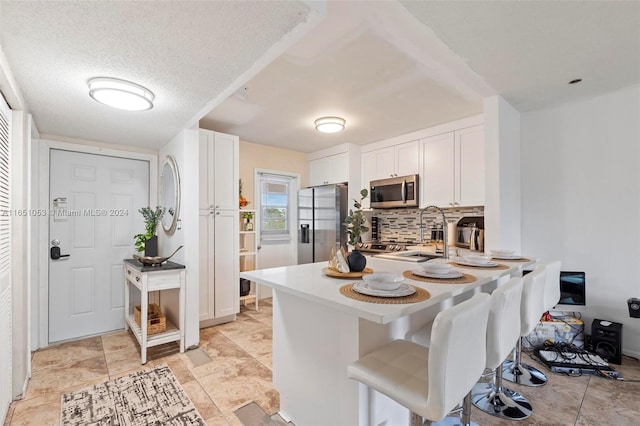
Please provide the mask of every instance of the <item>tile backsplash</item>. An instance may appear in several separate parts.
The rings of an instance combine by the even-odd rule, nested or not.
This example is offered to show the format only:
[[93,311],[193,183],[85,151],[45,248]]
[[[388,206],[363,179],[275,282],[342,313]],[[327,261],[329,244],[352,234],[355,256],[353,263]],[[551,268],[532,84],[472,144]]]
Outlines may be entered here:
[[[401,209],[374,209],[366,214],[368,218],[374,217],[378,217],[378,240],[385,242],[416,243],[420,241],[420,209],[403,208]],[[457,223],[460,218],[467,216],[484,216],[484,206],[477,206],[475,207],[467,207],[443,208],[448,223]],[[433,227],[440,225],[442,221],[440,213],[433,209],[424,212],[423,217],[423,223],[425,227],[425,240],[430,240],[430,232]]]

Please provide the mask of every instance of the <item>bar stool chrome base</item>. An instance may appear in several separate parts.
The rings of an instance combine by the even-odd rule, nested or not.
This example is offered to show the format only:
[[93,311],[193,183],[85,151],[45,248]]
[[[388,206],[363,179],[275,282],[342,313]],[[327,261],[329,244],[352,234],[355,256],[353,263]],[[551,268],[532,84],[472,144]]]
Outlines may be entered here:
[[548,380],[545,374],[536,368],[527,364],[521,363],[517,364],[513,361],[505,361],[503,364],[503,379],[513,383],[534,387],[545,385]]
[[474,387],[471,393],[472,404],[484,412],[491,415],[509,420],[523,420],[531,416],[532,412],[532,407],[529,401],[519,393],[504,387],[497,387],[491,383],[477,383]]

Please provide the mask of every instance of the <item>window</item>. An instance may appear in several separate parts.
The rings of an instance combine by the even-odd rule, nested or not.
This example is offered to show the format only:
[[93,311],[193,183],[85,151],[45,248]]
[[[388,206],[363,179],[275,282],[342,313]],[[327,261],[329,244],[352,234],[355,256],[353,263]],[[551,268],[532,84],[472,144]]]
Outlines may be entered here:
[[285,176],[262,174],[260,178],[261,191],[260,220],[261,239],[290,239],[290,201],[291,179]]

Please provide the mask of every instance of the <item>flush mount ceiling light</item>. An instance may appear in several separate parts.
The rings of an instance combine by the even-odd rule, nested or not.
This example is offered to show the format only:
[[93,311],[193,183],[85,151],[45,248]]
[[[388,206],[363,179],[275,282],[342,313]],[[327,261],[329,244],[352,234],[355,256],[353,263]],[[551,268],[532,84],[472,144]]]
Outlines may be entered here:
[[147,110],[153,107],[154,94],[144,87],[128,81],[119,79],[103,77],[95,78],[88,81],[89,95],[95,100],[106,105],[116,108],[125,110],[136,111]]
[[316,130],[326,133],[335,133],[343,130],[345,126],[346,121],[339,117],[321,117],[314,121]]

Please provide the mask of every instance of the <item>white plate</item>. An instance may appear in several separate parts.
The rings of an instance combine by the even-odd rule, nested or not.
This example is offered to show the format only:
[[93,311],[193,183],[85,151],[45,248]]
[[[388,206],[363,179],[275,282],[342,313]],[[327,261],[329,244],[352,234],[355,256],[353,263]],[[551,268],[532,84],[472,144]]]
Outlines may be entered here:
[[417,269],[410,271],[415,275],[428,278],[443,279],[453,279],[463,277],[464,274],[461,272],[456,270],[452,270],[445,274],[433,273],[428,272],[424,270]]
[[490,261],[485,263],[480,263],[470,262],[466,260],[461,258],[458,258],[454,260],[455,262],[461,265],[477,267],[494,267],[499,265],[495,262]]
[[492,259],[511,260],[517,260],[522,259],[522,256],[518,255],[509,255],[511,256],[503,255],[491,255]]
[[397,289],[393,290],[377,290],[370,288],[366,282],[357,282],[353,284],[353,290],[359,293],[372,296],[381,297],[399,297],[408,296],[413,294],[417,291],[413,286],[403,283]]
[[370,289],[375,290],[388,291],[395,290],[399,288],[400,284],[404,279],[404,277],[400,275],[391,273],[383,272],[377,272],[379,273],[374,273],[363,276],[362,278],[367,284]]

